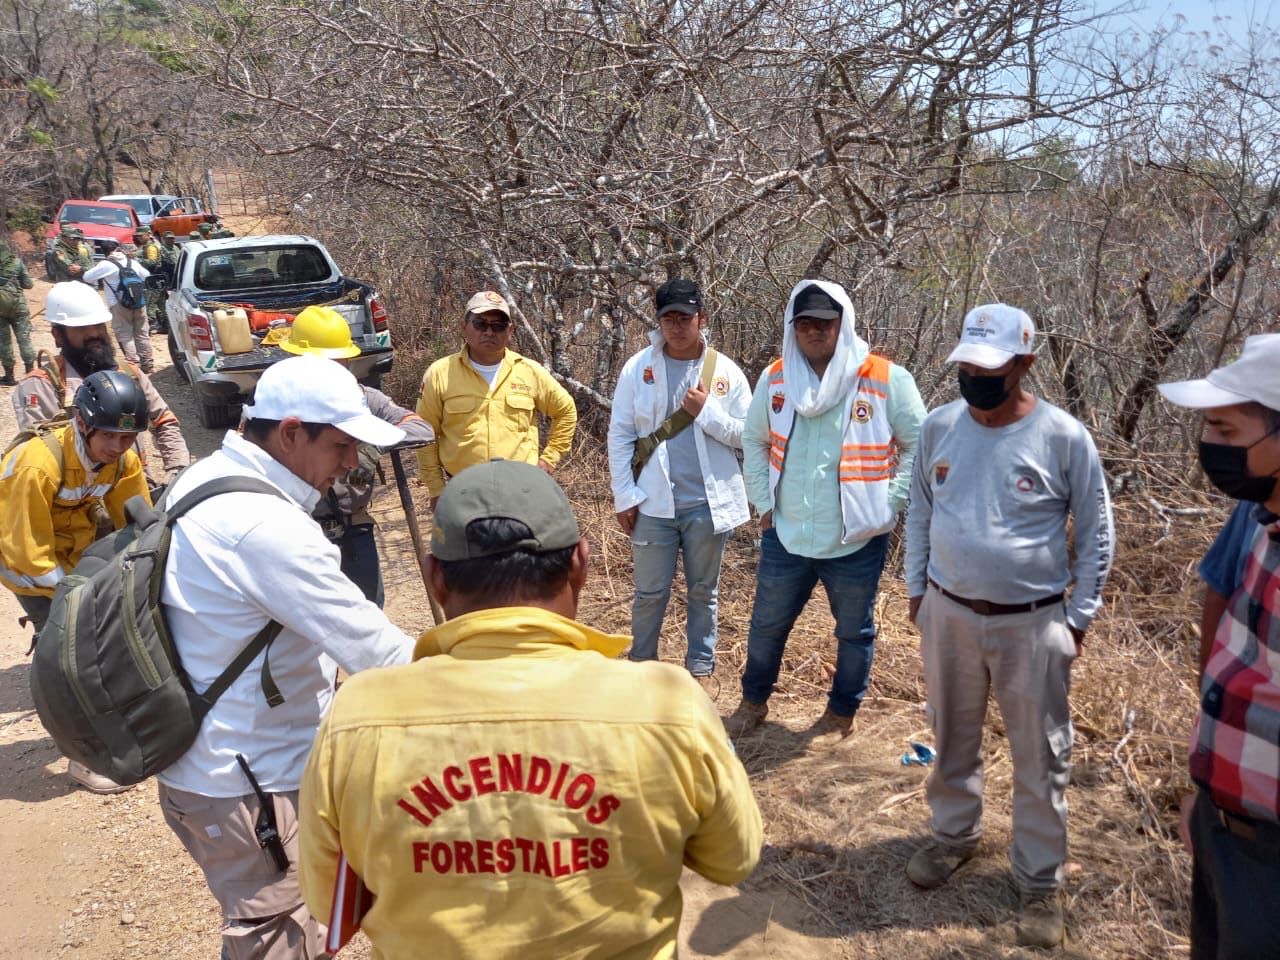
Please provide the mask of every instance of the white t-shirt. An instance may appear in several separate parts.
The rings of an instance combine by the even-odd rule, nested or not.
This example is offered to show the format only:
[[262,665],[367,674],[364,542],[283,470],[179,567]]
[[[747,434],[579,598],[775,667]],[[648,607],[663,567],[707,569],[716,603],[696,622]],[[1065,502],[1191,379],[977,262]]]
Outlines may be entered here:
[[281,490],[289,502],[268,494],[228,493],[199,504],[175,524],[161,598],[178,654],[195,690],[203,692],[270,619],[284,626],[268,650],[271,675],[285,701],[274,709],[267,705],[260,678],[263,655],[257,657],[213,706],[188,752],[158,776],[169,787],[211,797],[235,797],[251,792],[235,756],[243,753],[264,792],[297,791],[316,730],[332,699],[338,665],[351,674],[369,668],[410,662],[414,643],[341,573],[339,552],[310,515],[320,493],[256,445],[229,431],[220,449],[185,472],[173,486],[171,503],[203,482],[222,476],[241,475],[264,479]]
[[468,361],[474,370],[482,376],[487,382],[491,390],[492,389],[498,373],[502,365],[502,361],[491,365],[481,365],[472,359],[468,358]]
[[[84,273],[83,280],[87,283],[93,284],[100,280],[105,281],[106,297],[108,307],[118,304],[119,266],[111,257],[101,261]],[[135,259],[127,258],[126,263],[141,279],[145,280],[150,276],[150,272]]]

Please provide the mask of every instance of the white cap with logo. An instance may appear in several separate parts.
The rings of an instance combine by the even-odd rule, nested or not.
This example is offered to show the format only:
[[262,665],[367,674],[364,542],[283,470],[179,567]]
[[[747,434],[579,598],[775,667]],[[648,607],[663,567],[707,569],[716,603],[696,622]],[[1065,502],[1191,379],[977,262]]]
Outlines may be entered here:
[[1157,385],[1159,390],[1170,403],[1189,408],[1204,409],[1256,402],[1274,411],[1280,411],[1280,334],[1262,334],[1246,337],[1240,357],[1233,362],[1210,372],[1205,378]]
[[975,307],[965,315],[959,344],[946,359],[950,363],[966,362],[985,369],[995,369],[1004,365],[1013,357],[1034,353],[1035,328],[1029,315],[1023,310],[1003,304],[997,303]]
[[283,420],[288,417],[297,417],[304,422],[330,425],[358,440],[381,447],[393,446],[405,438],[404,431],[372,414],[369,409],[365,393],[349,370],[333,360],[315,355],[301,355],[278,361],[263,373],[256,387],[253,403],[242,408],[245,419]]
[[482,291],[475,295],[467,302],[465,314],[479,314],[491,311],[497,311],[510,318],[510,309],[505,299],[499,294],[493,291]]

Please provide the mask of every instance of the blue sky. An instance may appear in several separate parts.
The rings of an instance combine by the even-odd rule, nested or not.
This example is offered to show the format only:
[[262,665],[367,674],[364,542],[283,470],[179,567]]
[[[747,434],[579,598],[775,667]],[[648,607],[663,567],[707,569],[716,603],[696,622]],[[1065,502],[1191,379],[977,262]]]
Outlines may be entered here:
[[[1243,42],[1248,33],[1250,23],[1280,30],[1280,5],[1269,0],[1137,0],[1129,5],[1117,0],[1093,0],[1094,9],[1101,12],[1134,7],[1135,11],[1115,14],[1118,23],[1145,33],[1156,26],[1185,33],[1208,32],[1212,39],[1222,32],[1237,42]],[[1177,16],[1182,17],[1185,22],[1178,28]]]

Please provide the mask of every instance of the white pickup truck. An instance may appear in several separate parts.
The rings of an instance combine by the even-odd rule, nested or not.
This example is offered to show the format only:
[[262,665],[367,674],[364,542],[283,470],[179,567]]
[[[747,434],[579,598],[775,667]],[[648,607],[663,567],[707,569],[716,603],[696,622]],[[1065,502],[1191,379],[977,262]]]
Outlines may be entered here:
[[309,305],[328,304],[344,316],[362,353],[346,362],[358,380],[376,387],[394,359],[386,312],[371,285],[344,277],[325,247],[315,238],[297,235],[270,235],[187,242],[176,264],[172,287],[159,275],[148,279],[148,287],[167,290],[166,311],[169,322],[169,349],[178,376],[195,390],[201,424],[211,428],[235,425],[262,372],[270,365],[291,355],[275,345],[262,345],[271,332],[264,326],[254,330],[252,350],[227,354],[220,343],[214,310],[243,308],[256,318],[273,315],[287,319]]

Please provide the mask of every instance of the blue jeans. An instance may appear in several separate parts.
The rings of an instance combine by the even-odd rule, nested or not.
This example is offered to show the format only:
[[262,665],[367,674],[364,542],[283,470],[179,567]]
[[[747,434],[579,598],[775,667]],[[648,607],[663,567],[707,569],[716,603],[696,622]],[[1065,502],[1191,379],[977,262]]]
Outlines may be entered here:
[[708,505],[677,511],[674,520],[638,514],[632,536],[635,591],[632,612],[633,643],[629,655],[632,660],[657,660],[659,635],[670,595],[678,553],[682,553],[687,589],[687,639],[686,668],[694,675],[710,674],[714,670],[717,633],[717,604],[720,569],[728,531],[716,534]]
[[888,533],[875,537],[854,553],[831,559],[815,559],[788,553],[771,527],[762,535],[755,596],[749,632],[747,660],[742,679],[743,699],[756,703],[766,703],[780,672],[786,641],[795,622],[819,581],[823,583],[836,624],[837,660],[828,704],[830,711],[843,716],[854,715],[867,691],[876,635],[874,605],[887,548]]
[[384,591],[377,546],[372,524],[353,524],[345,529],[341,537],[335,541],[341,552],[341,571],[359,588],[366,598],[381,608],[384,603]]

